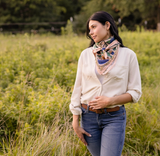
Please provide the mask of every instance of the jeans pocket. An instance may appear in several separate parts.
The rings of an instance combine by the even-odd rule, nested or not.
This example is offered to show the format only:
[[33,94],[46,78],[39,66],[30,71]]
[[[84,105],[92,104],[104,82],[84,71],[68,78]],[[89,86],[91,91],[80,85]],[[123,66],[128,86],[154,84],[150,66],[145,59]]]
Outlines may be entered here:
[[126,107],[122,106],[121,105],[120,110],[112,112],[108,112],[108,115],[112,117],[117,117],[124,116],[126,113],[125,108]]
[[85,108],[81,107],[82,113],[83,115],[87,113],[87,110]]

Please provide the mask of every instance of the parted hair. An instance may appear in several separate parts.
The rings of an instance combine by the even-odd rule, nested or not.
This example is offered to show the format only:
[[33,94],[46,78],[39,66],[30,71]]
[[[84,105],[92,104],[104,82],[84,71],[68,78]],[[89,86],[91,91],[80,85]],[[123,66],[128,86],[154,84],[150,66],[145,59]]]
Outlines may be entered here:
[[118,33],[118,29],[116,25],[112,16],[108,13],[104,11],[100,11],[96,12],[92,15],[91,16],[88,20],[86,26],[86,34],[87,38],[91,39],[91,41],[89,47],[93,46],[95,43],[94,41],[89,34],[90,30],[89,29],[89,24],[90,20],[94,20],[99,22],[103,25],[105,25],[105,24],[107,21],[110,22],[110,31],[111,33],[114,37],[116,39],[121,43],[120,46],[123,47],[124,47],[122,40],[119,35]]

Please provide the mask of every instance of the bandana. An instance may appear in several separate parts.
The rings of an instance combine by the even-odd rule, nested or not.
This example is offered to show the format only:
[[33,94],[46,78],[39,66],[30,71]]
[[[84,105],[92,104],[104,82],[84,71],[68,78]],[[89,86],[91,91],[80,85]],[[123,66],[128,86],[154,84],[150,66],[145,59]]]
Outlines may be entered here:
[[106,40],[102,41],[98,43],[95,43],[93,46],[93,53],[95,57],[96,62],[96,66],[97,72],[101,75],[103,75],[107,73],[112,69],[115,64],[117,58],[119,46],[121,44],[116,40],[115,40],[113,36],[112,37]]

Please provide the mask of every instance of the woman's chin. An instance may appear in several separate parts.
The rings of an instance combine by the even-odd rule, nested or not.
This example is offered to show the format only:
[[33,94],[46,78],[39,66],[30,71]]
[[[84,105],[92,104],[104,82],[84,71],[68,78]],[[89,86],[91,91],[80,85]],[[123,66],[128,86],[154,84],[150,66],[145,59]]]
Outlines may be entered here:
[[101,42],[99,40],[95,39],[94,40],[95,43]]

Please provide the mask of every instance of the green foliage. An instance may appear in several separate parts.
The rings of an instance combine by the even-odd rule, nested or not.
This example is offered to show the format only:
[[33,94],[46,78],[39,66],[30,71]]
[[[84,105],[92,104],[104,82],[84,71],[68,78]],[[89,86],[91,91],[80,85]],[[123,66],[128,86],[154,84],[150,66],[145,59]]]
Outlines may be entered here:
[[1,0],[0,3],[1,8],[0,10],[1,18],[0,22],[8,23],[11,22],[34,22],[39,22],[44,21],[42,22],[49,21],[55,21],[61,10],[62,12],[63,8],[58,6],[56,1],[48,0],[27,0],[23,1],[19,0]]
[[[8,36],[0,35],[0,83],[0,145],[4,156],[13,155],[44,155],[49,156],[53,155],[62,156],[91,156],[85,147],[80,141],[74,133],[72,127],[72,116],[68,108],[76,74],[77,62],[81,51],[90,45],[88,40],[82,36],[72,36],[67,35],[59,36],[55,36],[50,34],[42,35],[26,35]],[[137,104],[130,104],[126,105],[127,115],[126,139],[122,156],[156,156],[160,155],[160,81],[160,51],[159,44],[160,40],[159,33],[140,31],[137,27],[137,32],[123,31],[119,31],[125,46],[130,48],[136,52],[140,67],[141,73],[143,94],[140,100]]]
[[85,32],[86,28],[86,23],[89,17],[95,12],[102,10],[105,10],[103,11],[107,10],[107,12],[112,14],[112,16],[116,17],[116,15],[113,11],[112,8],[112,4],[107,3],[102,0],[91,0],[87,2],[86,3],[86,4],[82,9],[80,13],[81,14],[75,15],[75,21],[73,22],[74,28],[75,31],[78,32]]
[[[0,31],[13,31],[23,31],[37,30],[41,33],[45,32],[46,28],[48,31],[52,26],[56,29],[60,29],[60,27],[64,25],[50,23],[53,22],[65,22],[71,17],[72,17],[80,11],[82,6],[83,6],[85,1],[83,0],[74,1],[72,0],[23,0],[25,1],[19,0],[0,0],[0,27]],[[27,25],[29,24],[21,25],[23,24],[15,25],[4,25],[6,26],[1,25],[1,23],[9,24],[10,23],[33,23],[35,24]]]
[[74,28],[76,31],[80,32],[84,32],[85,30],[85,24],[87,20],[94,12],[101,11],[101,10],[106,11],[112,15],[114,19],[118,26],[118,19],[121,18],[121,24],[126,25],[127,29],[131,30],[135,30],[137,24],[143,26],[144,26],[144,21],[148,21],[148,23],[146,27],[152,29],[156,29],[158,21],[159,23],[160,21],[160,10],[159,12],[160,1],[158,0],[152,0],[152,2],[149,0],[134,0],[136,1],[128,0],[120,0],[122,1],[116,0],[98,0],[100,1],[95,0],[91,0],[87,2],[85,6],[82,7],[81,12],[77,15],[75,15]]
[[18,132],[18,137],[14,137],[12,136],[11,135],[9,139],[4,138],[3,141],[3,155],[6,156],[10,155],[21,156],[25,154],[25,155],[46,156],[51,156],[55,155],[60,156],[66,155],[64,156],[90,156],[89,152],[87,151],[85,146],[83,146],[77,138],[75,134],[73,134],[73,131],[71,125],[69,116],[65,116],[65,121],[62,125],[58,123],[61,122],[60,116],[57,114],[54,119],[52,124],[49,128],[47,127],[43,124],[41,124],[39,128],[36,128],[36,134],[31,133],[33,134],[31,135],[27,133],[30,131],[30,126],[26,124],[25,125],[24,129]]
[[135,10],[142,10],[144,6],[143,7],[144,3],[144,0],[135,0],[134,2],[131,0],[126,0],[128,1],[124,0],[119,1],[117,0],[109,0],[105,2],[105,3],[109,4],[107,3],[111,3],[113,7],[113,10],[117,10],[119,11],[118,13],[122,18],[128,16],[132,13],[134,13]]
[[81,9],[82,5],[83,7],[87,1],[90,1],[88,0],[57,0],[57,4],[60,6],[65,8],[65,12],[64,10],[62,14],[61,12],[61,15],[60,20],[62,21],[66,21],[71,17],[72,17],[76,14],[78,14]]
[[135,153],[135,155],[140,155],[144,156],[147,155],[151,155],[158,156],[160,153],[160,134],[159,125],[160,127],[159,120],[159,115],[160,109],[159,111],[160,101],[160,96],[159,86],[153,89],[150,89],[146,87],[143,88],[143,92],[144,96],[143,95],[139,103],[139,104],[128,106],[127,107],[128,117],[129,119],[127,123],[126,138],[124,151],[130,155],[129,153]]
[[61,27],[61,35],[66,35],[73,36],[73,26],[71,21],[69,20],[68,19],[67,24],[65,28],[63,27]]
[[51,40],[50,39],[48,43],[48,36],[44,36],[42,41],[39,36],[29,36],[27,33],[23,36],[5,36],[1,35],[0,38],[4,41],[0,46],[4,47],[1,49],[0,62],[0,106],[1,111],[0,116],[4,119],[0,121],[1,128],[0,133],[1,136],[8,135],[11,131],[11,134],[15,133],[17,129],[29,125],[30,131],[34,130],[38,122],[42,123],[51,124],[54,117],[57,112],[64,114],[64,113],[68,112],[68,108],[62,112],[60,110],[69,103],[70,97],[70,91],[73,85],[75,77],[76,71],[76,63],[80,54],[79,45],[76,41],[78,38],[76,37],[72,40],[54,36],[50,36]]
[[84,32],[85,28],[85,24],[87,20],[91,15],[93,13],[97,11],[103,10],[109,12],[113,16],[116,22],[120,18],[122,19],[122,23],[126,25],[129,30],[135,30],[136,24],[144,25],[144,21],[148,21],[147,27],[151,29],[156,29],[157,23],[160,22],[160,0],[134,0],[136,1],[128,0],[97,0],[56,0],[23,0],[25,1],[19,0],[0,0],[0,23],[7,23],[5,24],[14,23],[41,23],[41,25],[28,25],[22,26],[24,25],[0,26],[0,31],[8,31],[6,30],[12,31],[16,30],[20,31],[24,30],[28,31],[36,29],[43,33],[46,29],[50,30],[52,26],[56,29],[60,29],[62,25],[54,24],[43,25],[43,21],[48,23],[52,22],[67,21],[70,17],[74,17],[74,30],[79,33],[80,32]]
[[129,32],[121,33],[121,36],[123,40],[125,45],[135,51],[137,55],[140,67],[142,83],[142,87],[143,93],[139,103],[135,104],[126,105],[127,109],[127,116],[128,120],[127,121],[126,138],[125,142],[124,151],[127,155],[127,156],[136,155],[142,156],[151,155],[157,156],[160,155],[160,133],[159,129],[160,125],[159,123],[160,115],[159,117],[160,111],[160,81],[159,83],[160,75],[160,51],[159,44],[160,40],[159,33],[147,32],[141,31],[140,33],[138,28],[137,33],[133,32]]
[[119,27],[119,32],[127,32],[129,30],[127,28],[123,23],[121,27]]
[[[160,74],[160,61],[159,63],[160,58],[160,54],[159,41],[160,43],[159,33],[145,32],[139,32],[135,33],[129,32],[124,32],[126,33],[121,33],[122,39],[123,37],[124,45],[127,47],[129,47],[135,51],[137,55],[140,67],[141,72],[141,76],[143,85],[150,87],[155,87],[159,84]],[[132,39],[128,39],[130,38],[131,35],[132,37]]]

